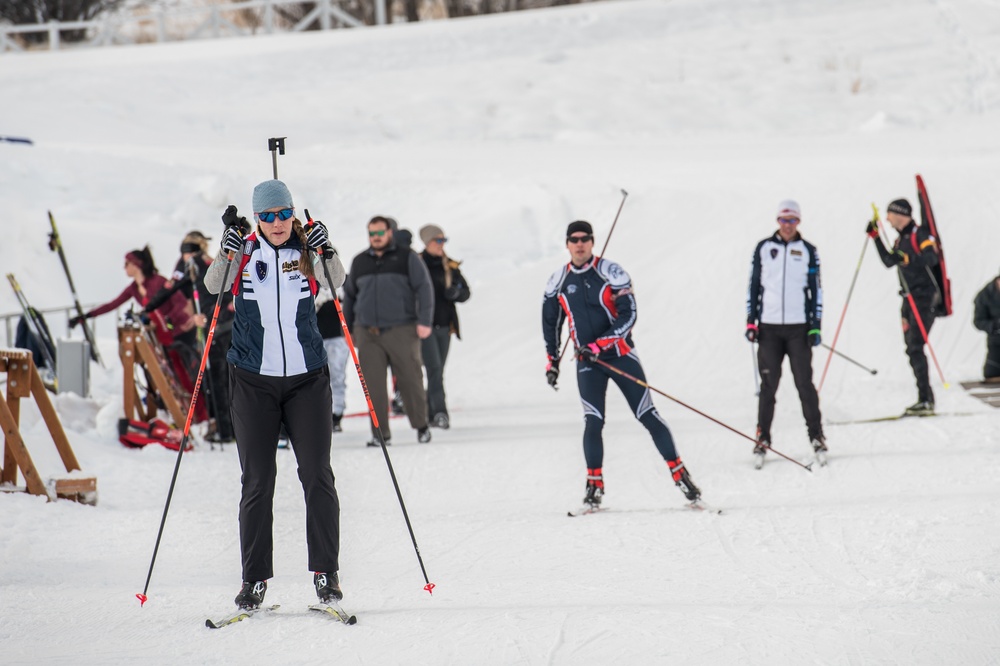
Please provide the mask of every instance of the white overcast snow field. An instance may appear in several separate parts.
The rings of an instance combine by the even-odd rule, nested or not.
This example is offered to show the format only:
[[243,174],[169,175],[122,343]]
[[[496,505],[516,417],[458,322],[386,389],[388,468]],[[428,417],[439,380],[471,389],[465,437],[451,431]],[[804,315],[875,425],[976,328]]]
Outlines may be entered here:
[[[92,397],[58,396],[56,405],[85,473],[97,476],[100,498],[95,507],[13,493],[0,494],[0,653],[5,664],[322,664],[995,664],[1000,662],[1000,413],[967,395],[958,383],[980,377],[986,339],[971,325],[972,297],[1000,268],[997,186],[1000,151],[1000,4],[994,0],[628,0],[468,19],[370,29],[0,56],[0,135],[31,137],[35,146],[0,143],[0,267],[16,275],[36,307],[67,305],[71,297],[56,256],[47,249],[47,209],[59,220],[78,292],[88,305],[108,300],[126,286],[122,255],[149,242],[163,271],[173,266],[182,234],[194,228],[218,238],[227,203],[249,212],[252,186],[272,175],[267,137],[288,137],[278,168],[299,206],[326,222],[345,262],[366,246],[366,219],[386,213],[414,232],[428,222],[443,226],[473,288],[446,373],[454,426],[423,446],[399,419],[390,453],[434,593],[428,594],[380,451],[366,447],[366,419],[349,419],[332,452],[342,506],[342,583],[357,626],[343,627],[305,611],[313,596],[305,555],[303,503],[291,452],[281,450],[275,503],[275,571],[266,599],[282,609],[218,632],[203,623],[228,611],[241,581],[237,521],[240,475],[236,450],[185,453],[144,608],[139,603],[176,456],[165,449],[127,450],[116,441],[122,382],[113,315],[96,322],[107,370],[92,366]],[[605,471],[608,514],[569,519],[583,495],[582,414],[568,361],[558,393],[545,384],[539,307],[546,278],[567,258],[562,238],[568,221],[590,219],[603,245],[624,189],[630,193],[606,254],[632,274],[639,304],[635,342],[651,385],[750,435],[757,411],[750,346],[744,339],[746,279],[753,245],[773,231],[777,201],[791,196],[803,206],[802,234],[820,248],[825,301],[824,339],[831,343],[864,243],[871,204],[914,195],[917,172],[929,185],[952,275],[956,313],[935,323],[930,339],[950,389],[932,369],[939,410],[950,417],[848,425],[835,423],[898,413],[916,397],[899,327],[896,277],[867,249],[836,348],[879,372],[875,376],[834,357],[820,395],[831,463],[810,473],[773,455],[761,471],[753,470],[750,442],[664,397],[655,398],[706,501],[725,510],[718,516],[688,511],[650,441],[613,388],[609,392]],[[774,447],[804,462],[810,453],[796,394],[786,369],[774,429]],[[26,404],[22,429],[43,478],[63,471],[39,414]],[[359,383],[350,379],[349,411],[363,408]],[[2,288],[0,313],[17,311],[12,292]],[[48,324],[64,337],[65,318],[53,314]],[[828,353],[813,356],[817,382]]]

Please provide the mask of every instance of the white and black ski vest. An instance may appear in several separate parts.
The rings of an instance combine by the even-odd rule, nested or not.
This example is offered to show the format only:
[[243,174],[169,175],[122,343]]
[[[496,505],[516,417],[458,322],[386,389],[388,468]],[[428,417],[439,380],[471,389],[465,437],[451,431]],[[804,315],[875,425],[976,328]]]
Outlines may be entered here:
[[246,240],[239,273],[233,285],[235,313],[231,347],[226,359],[238,367],[258,374],[270,376],[296,376],[319,368],[328,363],[323,340],[318,328],[314,298],[315,283],[299,272],[299,260],[302,249],[297,237],[293,236],[279,249],[252,233]]
[[811,329],[820,329],[822,316],[822,292],[820,276],[820,261],[816,247],[805,241],[798,235],[787,244],[777,232],[772,236],[762,241],[756,247],[752,258],[747,300],[747,324],[805,324]]

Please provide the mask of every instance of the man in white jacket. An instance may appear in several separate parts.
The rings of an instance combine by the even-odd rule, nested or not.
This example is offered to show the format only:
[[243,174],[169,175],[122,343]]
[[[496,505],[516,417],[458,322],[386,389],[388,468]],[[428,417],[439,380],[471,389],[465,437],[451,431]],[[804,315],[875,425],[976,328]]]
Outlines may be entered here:
[[[799,395],[811,445],[820,464],[825,464],[827,447],[823,433],[817,392],[812,381],[812,348],[821,343],[822,295],[819,257],[815,246],[803,240],[798,231],[801,215],[799,205],[793,199],[780,202],[777,214],[778,231],[756,245],[752,259],[747,301],[747,324],[745,336],[752,343],[757,341],[761,383],[758,410],[757,440],[768,447],[771,443],[771,425],[774,413],[775,396],[780,379],[784,357],[788,356],[797,390]],[[764,445],[755,447],[756,467],[762,466],[766,449]]]

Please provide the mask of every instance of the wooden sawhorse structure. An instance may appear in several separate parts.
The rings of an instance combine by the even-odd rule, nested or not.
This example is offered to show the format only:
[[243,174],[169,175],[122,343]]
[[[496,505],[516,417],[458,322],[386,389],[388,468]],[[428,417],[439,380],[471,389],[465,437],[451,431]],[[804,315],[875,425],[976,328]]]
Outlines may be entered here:
[[26,491],[32,494],[46,496],[50,501],[59,497],[96,505],[97,494],[95,477],[52,478],[47,485],[40,479],[19,429],[20,409],[20,399],[33,396],[68,473],[81,469],[33,362],[31,352],[20,349],[0,349],[0,372],[7,373],[7,392],[5,400],[0,400],[0,423],[4,436],[3,466],[0,470],[0,483],[11,488],[17,488],[17,469],[21,470],[26,482]]
[[[140,326],[131,327],[127,325],[119,328],[119,352],[123,368],[123,393],[125,418],[131,420],[136,415],[140,421],[148,421],[156,417],[157,406],[151,394],[154,389],[159,396],[174,422],[179,426],[186,422],[186,414],[183,410],[173,387],[161,368],[160,361],[147,338],[145,330]],[[134,374],[136,365],[144,366],[153,384],[145,406],[139,395],[135,382]]]

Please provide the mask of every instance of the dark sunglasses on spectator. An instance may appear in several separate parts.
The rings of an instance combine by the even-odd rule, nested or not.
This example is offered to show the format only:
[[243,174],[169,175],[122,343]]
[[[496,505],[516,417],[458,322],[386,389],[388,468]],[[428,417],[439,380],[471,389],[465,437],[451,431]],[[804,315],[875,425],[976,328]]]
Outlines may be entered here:
[[777,221],[781,224],[797,224],[801,221],[797,218],[791,217],[779,217]]
[[294,214],[294,208],[287,208],[276,212],[267,212],[257,213],[258,218],[261,222],[270,223],[274,223],[276,216],[280,221],[285,221],[291,218]]
[[369,232],[369,236],[372,237],[382,237],[386,234],[387,230],[382,229],[384,230],[370,230]]
[[584,243],[589,242],[593,240],[593,235],[585,235],[583,236],[571,236],[567,237],[567,243]]

